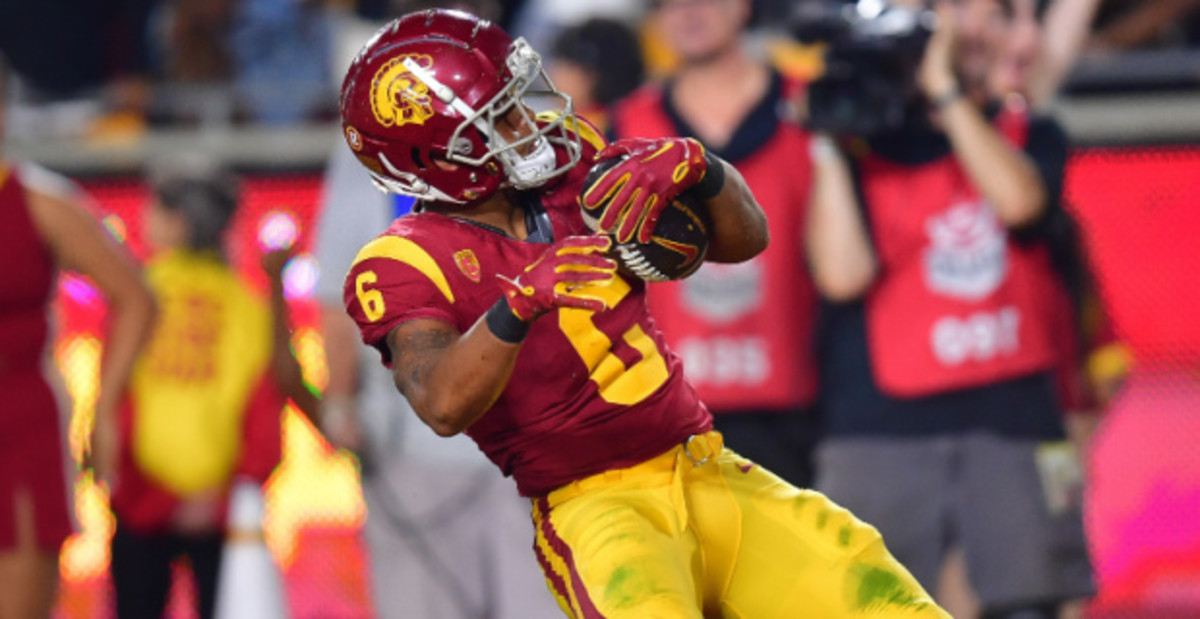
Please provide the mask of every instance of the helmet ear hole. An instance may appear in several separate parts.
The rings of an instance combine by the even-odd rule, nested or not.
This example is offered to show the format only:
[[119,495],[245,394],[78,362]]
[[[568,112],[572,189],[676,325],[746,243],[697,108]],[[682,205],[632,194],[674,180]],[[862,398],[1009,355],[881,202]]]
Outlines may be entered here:
[[411,156],[414,163],[419,169],[424,170],[429,167],[421,158],[421,153],[419,147],[413,146],[411,149]]

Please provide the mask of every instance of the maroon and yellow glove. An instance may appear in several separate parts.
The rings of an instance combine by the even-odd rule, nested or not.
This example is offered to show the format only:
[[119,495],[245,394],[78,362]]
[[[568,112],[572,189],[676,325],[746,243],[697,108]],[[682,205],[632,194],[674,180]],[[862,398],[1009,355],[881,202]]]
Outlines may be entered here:
[[609,237],[593,235],[568,237],[548,249],[513,280],[498,274],[499,285],[513,314],[522,321],[528,322],[555,308],[574,308],[596,311],[606,309],[607,305],[601,298],[587,293],[593,286],[606,285],[614,278],[617,266],[615,262],[602,254],[610,248],[612,241]]
[[597,208],[608,202],[599,220],[599,230],[609,232],[619,224],[616,234],[617,242],[624,243],[633,239],[636,232],[639,243],[649,242],[658,219],[664,208],[681,193],[700,182],[705,176],[709,166],[704,147],[693,138],[666,138],[654,139],[636,138],[615,141],[596,155],[596,161],[625,156],[624,160],[612,167],[587,190],[583,197],[584,207]]

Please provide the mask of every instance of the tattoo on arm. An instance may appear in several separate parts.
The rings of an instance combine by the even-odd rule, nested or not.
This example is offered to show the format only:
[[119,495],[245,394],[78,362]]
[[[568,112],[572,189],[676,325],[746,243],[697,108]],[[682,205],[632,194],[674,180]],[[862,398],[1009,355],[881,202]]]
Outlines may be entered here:
[[393,355],[394,377],[397,386],[406,396],[411,395],[413,390],[424,387],[424,382],[444,351],[456,341],[459,335],[455,329],[447,324],[431,320],[403,324],[392,331],[387,338]]

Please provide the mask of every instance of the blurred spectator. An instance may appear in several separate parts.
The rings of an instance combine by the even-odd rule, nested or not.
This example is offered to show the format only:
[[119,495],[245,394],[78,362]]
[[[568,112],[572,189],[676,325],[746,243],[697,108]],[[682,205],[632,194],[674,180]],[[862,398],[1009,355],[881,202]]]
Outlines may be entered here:
[[802,88],[748,52],[743,35],[752,8],[749,0],[662,0],[655,14],[666,40],[681,60],[677,71],[662,84],[648,85],[615,106],[612,131],[616,138],[693,136],[740,171],[766,214],[772,242],[760,256],[741,264],[709,264],[687,279],[648,286],[647,300],[669,343],[683,358],[686,375],[714,415],[715,427],[747,457],[794,484],[806,487],[811,481],[811,450],[817,433],[811,409],[817,382],[812,346],[817,300],[805,263],[802,241],[809,186],[809,134],[783,116],[787,99]]
[[[1055,386],[1066,421],[1068,433],[1082,454],[1085,450],[1102,412],[1112,398],[1128,370],[1128,359],[1112,328],[1088,265],[1078,224],[1066,210],[1055,210],[1048,215],[1043,225],[1053,267],[1055,292],[1048,297],[1058,348],[1059,362],[1055,375]],[[1090,370],[1095,363],[1104,363],[1104,371],[1094,374]],[[1092,361],[1106,358],[1111,361]]]
[[232,62],[224,40],[231,23],[235,0],[175,0],[169,3],[170,13],[167,19],[166,39],[170,47],[161,50],[164,76],[172,81],[191,82],[216,82],[230,79],[233,72]]
[[388,10],[383,16],[397,17],[408,13],[432,9],[445,8],[467,11],[489,21],[499,21],[502,15],[504,3],[494,0],[388,0],[387,5]]
[[233,115],[234,101],[228,86],[234,74],[234,62],[228,47],[228,32],[232,23],[235,0],[168,0],[160,6],[147,33],[155,53],[157,76],[160,80],[159,113],[166,121],[187,123],[198,122],[210,125],[228,123]]
[[939,4],[939,24],[916,75],[919,93],[902,128],[868,136],[818,137],[814,142],[815,183],[807,243],[817,287],[830,302],[822,336],[823,400],[830,435],[818,450],[818,488],[880,529],[896,557],[927,587],[934,587],[949,548],[962,546],[970,580],[986,618],[1052,618],[1063,601],[1091,594],[1093,586],[1082,532],[1080,477],[1077,458],[1067,445],[1051,374],[1059,360],[1049,299],[1058,291],[1048,252],[1045,223],[1059,207],[1066,153],[1065,136],[1053,120],[1029,115],[1024,108],[991,105],[988,82],[1008,27],[1004,5],[996,0],[958,0]]
[[238,119],[267,124],[287,124],[314,120],[333,109],[335,98],[329,84],[334,41],[334,14],[319,0],[166,0],[148,35],[156,44],[161,77],[165,80],[159,99],[166,120],[224,125]]
[[603,18],[634,24],[644,11],[644,0],[524,0],[513,14],[512,31],[514,37],[521,36],[536,50],[552,50],[562,30],[579,25],[591,18]]
[[170,82],[189,83],[214,83],[230,80],[233,74],[233,63],[227,48],[226,36],[231,24],[235,0],[170,0],[162,8],[157,17],[157,34],[151,37],[160,45],[156,50],[161,76]]
[[[1058,281],[1052,313],[1057,325],[1061,358],[1056,384],[1064,410],[1069,413],[1068,428],[1073,436],[1086,437],[1095,423],[1095,415],[1111,394],[1111,387],[1099,388],[1088,376],[1086,368],[1092,354],[1111,355],[1110,346],[1117,346],[1090,275],[1078,225],[1066,209],[1050,209],[1042,224]],[[995,97],[1019,109],[1028,102],[1036,107],[1047,102],[1058,84],[1051,81],[1049,63],[1060,62],[1054,56],[1063,50],[1062,37],[1070,38],[1073,32],[1084,31],[1097,2],[1090,0],[1010,0],[1012,13],[1005,36],[1000,38],[1000,51],[989,77],[989,87]],[[1042,21],[1057,17],[1055,37],[1048,36],[1051,24]]]
[[230,37],[230,50],[235,63],[235,84],[241,104],[252,120],[269,124],[293,123],[311,119],[319,111],[332,109],[335,96],[328,88],[329,57],[332,52],[332,29],[328,15],[319,0],[236,0]]
[[[1082,459],[1102,411],[1127,368],[1123,348],[1116,340],[1090,275],[1078,226],[1067,209],[1050,209],[1042,224],[1053,267],[1048,320],[1052,326],[1059,360],[1054,376],[1054,383],[1060,406],[1065,415],[1065,429]],[[1000,38],[1001,49],[989,79],[992,94],[1008,106],[1040,108],[1049,103],[1086,41],[1099,0],[1010,0],[1011,14],[1006,36]],[[1117,359],[1116,368],[1106,362],[1102,385],[1090,377],[1091,359]],[[957,551],[949,563],[962,572],[952,576],[952,582],[962,583],[963,590],[969,588],[962,553]]]
[[636,34],[624,23],[610,19],[593,18],[579,25],[563,29],[553,47],[552,55],[547,72],[555,87],[572,97],[576,111],[603,132],[607,131],[609,107],[642,84],[644,76],[641,52]]
[[[431,8],[446,8],[447,4],[444,0],[340,0],[343,4],[355,4],[355,12],[364,19],[376,21]],[[461,8],[507,28],[516,13],[527,0],[466,0]],[[336,4],[339,0],[333,0]]]
[[1108,0],[1102,3],[1097,19],[1096,28],[1089,46],[1092,51],[1102,52],[1127,50],[1149,47],[1170,47],[1195,46],[1200,43],[1200,0]]
[[[58,548],[71,532],[67,482],[67,460],[62,448],[65,430],[55,393],[61,394],[60,381],[49,372],[51,353],[50,303],[60,269],[72,269],[92,279],[109,301],[111,326],[106,342],[96,408],[96,419],[112,418],[135,358],[153,322],[154,302],[130,257],[103,230],[83,206],[83,193],[68,181],[38,167],[12,162],[0,162],[0,242],[0,389],[6,400],[0,411],[0,617],[48,617],[58,577]],[[100,476],[110,474],[116,438],[111,427],[97,427],[90,454]],[[3,93],[0,89],[0,134],[3,126]],[[0,62],[0,87],[3,83],[4,67]]]
[[222,239],[238,203],[235,180],[211,161],[188,157],[160,163],[150,172],[154,195],[145,215],[145,236],[154,253],[147,267],[147,276],[163,311],[150,344],[136,364],[120,416],[120,460],[110,502],[118,524],[112,540],[112,574],[119,617],[154,617],[163,613],[171,580],[171,563],[182,555],[190,560],[200,618],[212,618],[225,536],[228,494],[236,479],[264,482],[280,459],[282,397],[271,374],[272,350],[271,316],[266,306],[230,268],[222,252]]
[[[1145,2],[1134,7],[1130,2],[1090,0],[1012,0],[1013,22],[1003,54],[992,75],[992,89],[999,95],[1020,94],[1035,108],[1042,108],[1052,101],[1080,55],[1085,52],[1092,61],[1082,83],[1075,82],[1076,88],[1121,88],[1128,83],[1192,86],[1196,80],[1186,59],[1155,60],[1149,78],[1143,64],[1124,65],[1104,59],[1113,52],[1148,47],[1181,47],[1200,39],[1200,12],[1194,10],[1200,2],[1190,1]],[[1093,17],[1097,22],[1093,32]]]
[[[145,35],[148,19],[156,0],[112,0],[106,3],[81,0],[40,0],[36,2],[0,2],[0,51],[8,56],[14,70],[21,76],[23,88],[20,93],[22,124],[36,125],[22,129],[22,133],[76,133],[102,137],[140,134],[150,100],[150,57]],[[58,107],[53,110],[40,110],[44,106]]]
[[1056,96],[1061,84],[1074,65],[1087,41],[1100,0],[1011,0],[1012,17],[1003,51],[993,72],[991,87],[996,95],[1001,97],[1014,93],[1022,95],[1034,109],[1041,109]]
[[[1012,13],[1008,23],[1007,31],[989,78],[989,86],[994,96],[1001,99],[1014,94],[1024,98],[1031,98],[1030,91],[1047,61],[1043,54],[1051,49],[1044,37],[1041,23],[1048,0],[1010,0],[1009,5]],[[1079,5],[1079,0],[1061,0],[1065,3]],[[1085,0],[1087,4],[1096,5],[1096,0]],[[1032,106],[1038,104],[1030,100]]]

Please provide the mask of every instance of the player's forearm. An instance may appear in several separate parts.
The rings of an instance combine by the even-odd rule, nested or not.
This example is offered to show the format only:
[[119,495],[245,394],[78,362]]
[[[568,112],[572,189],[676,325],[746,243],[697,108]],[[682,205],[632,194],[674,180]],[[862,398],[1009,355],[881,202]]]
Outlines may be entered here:
[[148,289],[139,285],[110,292],[110,311],[115,315],[105,339],[104,359],[101,366],[99,390],[86,458],[94,469],[96,480],[111,484],[115,483],[121,441],[118,418],[118,408],[125,386],[137,357],[148,337],[156,316],[156,306]]
[[341,305],[323,304],[321,308],[321,326],[328,373],[328,380],[324,393],[325,397],[340,396],[354,397],[358,392],[359,352],[358,347],[361,346],[356,325]]
[[157,313],[157,306],[149,290],[137,280],[137,284],[111,298],[111,308],[115,315],[106,339],[104,361],[101,369],[99,397],[102,405],[105,401],[115,402],[119,397],[142,347],[149,338]]
[[269,281],[270,293],[269,303],[272,323],[272,347],[271,366],[277,382],[286,395],[290,397],[297,388],[302,389],[302,372],[298,362],[291,352],[291,329],[282,282],[276,278]]
[[157,314],[157,306],[150,291],[138,278],[135,282],[111,291],[110,311],[115,315],[105,339],[104,359],[101,367],[99,390],[89,442],[88,458],[95,469],[97,479],[112,484],[116,473],[120,436],[117,410],[127,381],[140,352],[148,339]]
[[1045,187],[1033,163],[1023,152],[1009,143],[989,123],[978,108],[966,99],[962,98],[942,108],[941,118],[956,155],[975,186],[995,209],[998,217],[1007,227],[1016,228],[1029,224],[1041,216],[1047,202]]
[[725,181],[720,193],[706,201],[713,223],[707,260],[726,263],[741,262],[752,258],[767,248],[769,236],[765,214],[739,172],[732,166],[722,161]]
[[489,330],[485,318],[481,318],[461,337],[453,328],[434,320],[416,320],[396,328],[388,339],[394,355],[394,377],[396,384],[420,418],[440,436],[451,436],[462,432],[487,412],[502,393],[511,375],[521,344],[504,342]]
[[291,322],[281,279],[273,278],[270,283],[270,303],[272,323],[272,350],[271,365],[276,383],[280,389],[310,421],[318,425],[318,400],[305,384],[302,368],[291,347]]

